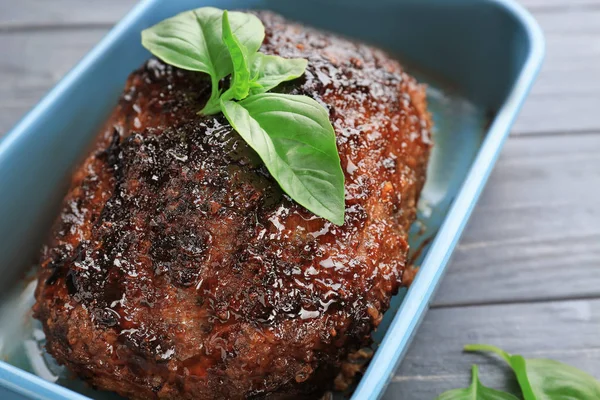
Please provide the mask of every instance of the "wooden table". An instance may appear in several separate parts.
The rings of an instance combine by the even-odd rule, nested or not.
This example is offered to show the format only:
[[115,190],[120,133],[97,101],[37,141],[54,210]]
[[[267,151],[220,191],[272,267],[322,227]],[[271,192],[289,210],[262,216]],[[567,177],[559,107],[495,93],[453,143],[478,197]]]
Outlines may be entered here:
[[[475,342],[489,343],[529,356],[554,358],[582,368],[600,378],[600,0],[525,0],[526,4],[543,27],[547,41],[547,57],[542,73],[517,122],[462,239],[439,291],[409,351],[387,390],[386,399],[432,399],[443,390],[468,385],[470,364],[479,363],[483,383],[500,388],[515,387],[515,382],[496,360],[461,353],[463,344]],[[133,4],[135,0],[3,0],[0,5],[0,135],[4,134],[61,77],[80,59]]]

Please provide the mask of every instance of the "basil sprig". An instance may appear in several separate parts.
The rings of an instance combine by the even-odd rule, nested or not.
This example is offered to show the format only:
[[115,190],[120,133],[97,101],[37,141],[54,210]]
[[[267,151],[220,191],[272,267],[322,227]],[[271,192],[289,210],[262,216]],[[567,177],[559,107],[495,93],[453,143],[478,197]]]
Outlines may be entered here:
[[[174,17],[167,19],[142,32],[142,45],[158,58],[169,64],[185,70],[203,72],[211,76],[212,90],[207,106],[218,104],[218,99],[220,95],[219,86],[219,81],[234,72],[229,49],[223,39],[222,32],[223,11],[212,7],[204,7],[179,14]],[[231,31],[236,33],[236,38],[249,54],[258,51],[264,39],[264,27],[261,21],[254,15],[240,12],[230,12]],[[212,113],[218,112],[218,108],[211,108]]]
[[478,370],[476,365],[472,365],[472,379],[471,386],[467,388],[451,390],[440,395],[436,400],[518,400],[517,397],[510,394],[486,387],[482,385],[478,377]]
[[[199,114],[210,115],[222,112],[231,125],[258,154],[271,174],[285,192],[295,201],[313,213],[338,225],[344,224],[344,178],[337,149],[334,130],[329,119],[328,111],[316,101],[306,96],[266,93],[281,83],[298,78],[304,74],[307,64],[305,59],[288,59],[273,55],[267,55],[257,52],[264,39],[264,27],[259,19],[252,14],[223,11],[209,6],[185,12],[165,20],[142,32],[142,44],[154,55],[165,62],[182,69],[207,73],[210,77],[212,88],[210,98]],[[230,75],[229,86],[224,92],[219,88],[221,81]]]
[[[464,350],[471,352],[491,352],[500,356],[513,370],[517,378],[524,400],[583,400],[600,399],[600,382],[590,375],[576,368],[554,360],[546,359],[527,359],[520,355],[510,354],[494,346],[479,344],[466,345]],[[511,395],[496,391],[493,391],[511,397],[490,397],[482,391],[470,391],[471,397],[466,396],[468,389],[461,389],[445,392],[436,400],[459,400],[463,399],[480,400],[493,400],[514,399]],[[473,372],[475,381],[477,373],[475,368]]]

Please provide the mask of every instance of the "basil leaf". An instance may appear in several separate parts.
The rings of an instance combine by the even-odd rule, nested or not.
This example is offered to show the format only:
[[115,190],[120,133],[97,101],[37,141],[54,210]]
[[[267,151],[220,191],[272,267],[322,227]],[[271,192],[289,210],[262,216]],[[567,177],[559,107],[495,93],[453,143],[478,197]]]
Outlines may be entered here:
[[[222,20],[223,10],[211,7],[204,7],[195,10],[187,11],[165,20],[142,32],[142,44],[153,54],[167,63],[183,69],[203,72],[221,79],[230,74],[233,69],[228,49],[222,38]],[[231,24],[231,30],[237,37],[239,43],[245,47],[249,53],[254,53],[259,49],[264,39],[264,27],[261,21],[255,16],[251,14],[238,12],[230,12],[229,17]]]
[[246,49],[239,41],[231,29],[228,17],[228,12],[224,10],[222,20],[222,36],[230,54],[233,66],[233,74],[229,89],[223,94],[222,98],[224,101],[234,98],[238,100],[242,100],[248,96],[250,87],[250,72],[248,64],[248,58]]
[[520,355],[512,355],[494,346],[484,345],[467,345],[464,350],[472,351],[492,352],[501,356],[512,368],[516,375],[525,400],[565,400],[600,399],[600,382],[588,374],[571,366],[550,359],[526,359]]
[[282,82],[295,79],[303,75],[307,66],[308,60],[302,58],[288,59],[273,55],[266,55],[262,53],[255,53],[252,58],[250,75],[252,76],[252,87],[249,93],[254,94],[263,93],[277,86]]
[[472,381],[470,387],[463,389],[457,389],[448,391],[440,395],[436,400],[518,400],[518,398],[508,393],[489,388],[482,385],[478,377],[478,370],[476,365],[473,365],[472,370]]
[[[210,7],[204,7],[195,10],[187,11],[165,20],[142,32],[142,45],[157,57],[167,63],[185,70],[204,72],[210,75],[212,84],[212,92],[208,104],[212,104],[212,112],[218,112],[218,96],[220,95],[218,85],[221,79],[232,73],[233,67],[229,51],[223,40],[222,29],[222,21],[223,11],[219,9]],[[258,50],[264,39],[264,25],[255,15],[233,11],[229,15],[231,31],[235,34],[241,46],[245,48],[248,54],[253,54]]]
[[230,124],[258,154],[271,174],[285,192],[295,201],[310,211],[338,225],[343,225],[345,208],[344,200],[344,178],[336,145],[335,134],[326,110],[317,102],[305,96],[270,93],[253,95],[240,102],[226,101],[221,102],[221,108]]

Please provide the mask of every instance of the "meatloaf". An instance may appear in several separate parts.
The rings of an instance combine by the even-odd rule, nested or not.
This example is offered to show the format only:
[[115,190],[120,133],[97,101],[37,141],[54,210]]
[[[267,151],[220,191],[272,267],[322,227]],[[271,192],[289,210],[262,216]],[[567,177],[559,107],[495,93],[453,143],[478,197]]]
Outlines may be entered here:
[[346,218],[342,227],[311,214],[284,194],[258,157],[220,115],[206,117],[197,115],[210,94],[210,80],[204,74],[180,70],[152,58],[130,75],[114,112],[98,135],[91,152],[76,171],[48,244],[43,248],[34,312],[47,334],[47,351],[58,361],[94,387],[112,391],[133,399],[316,398],[329,388],[347,355],[370,343],[370,337],[400,286],[407,266],[408,230],[416,215],[416,204],[424,182],[431,141],[424,87],[404,72],[400,65],[380,50],[286,21],[274,13],[258,13],[267,30],[261,52],[309,59],[305,76],[276,88],[278,92],[308,95],[326,107],[334,127],[345,180]]

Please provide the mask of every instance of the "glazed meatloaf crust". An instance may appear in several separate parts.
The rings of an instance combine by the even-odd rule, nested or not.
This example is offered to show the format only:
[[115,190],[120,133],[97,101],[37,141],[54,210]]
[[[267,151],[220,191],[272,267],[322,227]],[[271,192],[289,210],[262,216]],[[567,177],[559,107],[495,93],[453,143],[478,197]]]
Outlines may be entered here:
[[259,13],[267,32],[261,52],[309,59],[305,76],[276,88],[279,92],[308,95],[328,108],[346,180],[346,214],[344,226],[337,226],[310,213],[285,195],[257,156],[220,115],[207,117],[196,115],[210,94],[210,80],[203,74],[183,71],[152,58],[130,76],[114,112],[100,133],[91,152],[75,174],[51,238],[43,250],[34,311],[47,336],[47,351],[60,363],[97,388],[114,391],[129,398],[215,399],[317,397],[327,390],[348,354],[370,343],[370,336],[402,282],[407,260],[409,226],[415,220],[417,199],[424,182],[430,146],[430,122],[423,88],[396,63],[380,50],[288,22],[275,14]]

